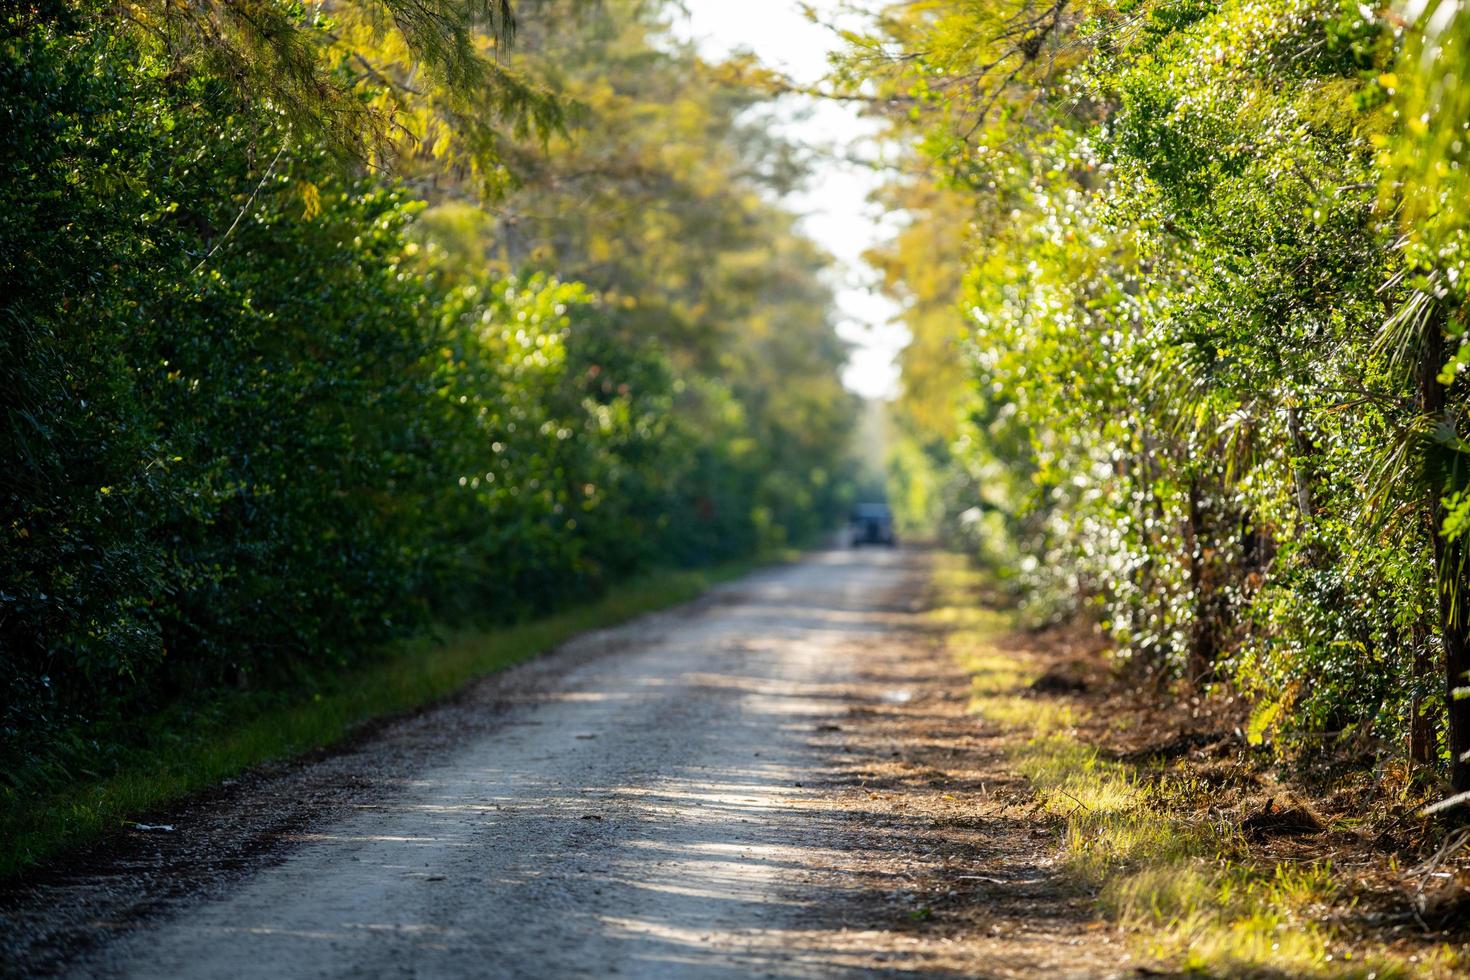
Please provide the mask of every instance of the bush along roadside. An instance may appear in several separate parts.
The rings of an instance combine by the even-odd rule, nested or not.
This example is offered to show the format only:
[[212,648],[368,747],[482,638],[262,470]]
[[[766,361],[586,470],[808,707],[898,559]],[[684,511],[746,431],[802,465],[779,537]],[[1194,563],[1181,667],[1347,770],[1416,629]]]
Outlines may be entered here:
[[[252,65],[248,49],[231,49],[230,71],[187,43],[187,30],[219,14],[144,4],[149,13],[90,0],[49,0],[0,8],[0,103],[14,108],[12,134],[0,147],[0,427],[0,799],[13,814],[117,770],[141,737],[192,742],[228,706],[335,692],[337,674],[368,668],[434,623],[469,629],[519,623],[596,600],[612,585],[661,568],[709,567],[781,547],[831,523],[847,497],[844,433],[853,407],[838,378],[845,352],[828,318],[821,256],[759,189],[738,145],[699,154],[718,175],[702,180],[704,210],[684,230],[650,229],[703,269],[739,267],[719,282],[668,273],[669,256],[630,232],[616,272],[589,284],[589,265],[567,250],[552,261],[520,233],[515,254],[459,176],[500,165],[481,158],[443,163],[453,204],[426,191],[421,160],[396,179],[343,155],[342,140],[307,121],[280,92],[264,99],[240,88]],[[691,52],[654,52],[652,9],[617,35],[637,73],[603,86],[617,104],[585,125],[610,126],[614,108],[667,137],[710,148],[707,127],[732,123],[749,99],[725,87],[686,85]],[[306,18],[254,38],[290,41],[290,56],[356,59],[330,46],[351,24]],[[536,140],[501,113],[495,121],[537,155],[571,152]],[[297,95],[317,97],[359,75],[331,71]],[[563,23],[567,34],[608,26],[601,13]],[[140,720],[172,717],[173,730],[139,734]],[[397,49],[385,24],[360,34]],[[371,105],[375,93],[355,92],[339,107]],[[435,154],[456,143],[438,128]],[[679,85],[646,86],[659,72]]]
[[546,652],[578,634],[618,624],[633,617],[691,600],[713,585],[745,573],[762,561],[789,560],[796,552],[782,551],[699,570],[653,572],[622,584],[597,599],[516,625],[448,631],[396,645],[365,665],[320,676],[312,684],[277,690],[208,692],[179,701],[123,730],[111,726],[99,732],[73,728],[50,758],[57,771],[30,774],[35,781],[25,793],[6,792],[0,812],[0,882],[65,852],[96,840],[134,820],[266,762],[288,758],[339,743],[367,723],[413,711],[456,692],[479,677]]
[[916,165],[888,193],[921,209],[884,257],[886,272],[916,340],[897,411],[907,447],[894,461],[898,499],[1005,572],[1038,619],[1089,606],[1109,631],[1115,653],[1140,672],[1191,680],[1188,698],[1223,683],[1251,701],[1251,735],[1291,756],[1306,746],[1374,737],[1384,756],[1406,756],[1419,779],[1439,779],[1444,800],[1470,792],[1470,390],[1470,199],[1465,182],[1470,171],[1470,8],[1457,0],[1369,4],[1322,0],[1132,0],[1083,4],[899,6],[851,51],[849,71],[890,96],[895,135],[913,147]]
[[982,597],[997,595],[992,579],[956,555],[941,556],[936,569],[936,616],[952,654],[971,677],[971,707],[983,724],[1014,733],[1007,752],[1056,828],[1059,866],[1094,896],[1101,913],[1129,934],[1138,959],[1154,968],[1217,976],[1458,977],[1470,962],[1470,853],[1443,848],[1444,834],[1414,799],[1368,813],[1361,808],[1365,776],[1353,765],[1305,770],[1282,767],[1266,750],[1251,747],[1241,727],[1247,715],[1231,700],[1159,708],[1153,693],[1119,681],[1103,659],[1095,632],[1085,624],[1033,632],[1020,630],[1016,614],[998,611]]

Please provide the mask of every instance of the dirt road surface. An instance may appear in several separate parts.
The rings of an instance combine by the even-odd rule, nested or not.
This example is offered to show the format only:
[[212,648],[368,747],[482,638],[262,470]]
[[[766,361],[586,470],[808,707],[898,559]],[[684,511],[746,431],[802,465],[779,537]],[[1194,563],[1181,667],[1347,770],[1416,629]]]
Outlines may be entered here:
[[253,775],[169,815],[172,831],[141,831],[32,882],[0,901],[8,973],[88,977],[217,978],[561,977],[1104,976],[1123,973],[1126,957],[1050,867],[1051,829],[1024,818],[1024,789],[963,703],[963,679],[939,659],[923,615],[927,562],[921,551],[830,551],[723,586],[695,604],[581,638],[551,655],[486,680],[451,702],[366,735],[348,750]]

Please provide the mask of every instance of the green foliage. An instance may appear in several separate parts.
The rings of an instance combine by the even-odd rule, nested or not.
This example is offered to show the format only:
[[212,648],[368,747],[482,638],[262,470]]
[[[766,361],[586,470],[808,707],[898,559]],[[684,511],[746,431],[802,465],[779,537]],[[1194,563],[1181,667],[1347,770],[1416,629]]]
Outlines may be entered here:
[[[507,177],[498,156],[503,128],[546,136],[563,126],[568,105],[509,65],[505,56],[517,33],[518,21],[513,0],[355,0],[351,3],[302,4],[299,0],[204,0],[182,4],[168,0],[128,0],[111,9],[95,0],[80,0],[81,7],[109,29],[154,43],[154,56],[165,59],[174,73],[209,78],[230,88],[240,100],[270,104],[289,125],[343,158],[382,166],[425,155],[466,168],[489,190],[502,186]],[[65,0],[42,0],[39,11],[69,10]]]
[[[504,158],[433,153],[407,162],[402,180],[343,161],[336,135],[302,123],[301,113],[325,113],[355,82],[317,102],[243,98],[239,83],[288,56],[253,47],[242,75],[221,75],[219,58],[247,57],[244,45],[309,44],[303,86],[334,52],[353,61],[417,57],[442,90],[419,120],[442,150],[487,121],[530,171],[535,154],[572,155],[574,143],[543,144],[553,128],[451,112],[491,70],[529,79],[539,62],[484,63],[488,35],[465,33],[471,9],[510,10],[506,4],[383,5],[384,11],[448,10],[442,51],[398,21],[367,46],[350,47],[350,20],[367,8],[343,7],[335,24],[292,24],[295,35],[192,37],[229,48],[183,56],[149,28],[152,7],[31,6],[0,15],[0,101],[8,110],[0,205],[0,408],[0,704],[0,752],[9,804],[78,765],[74,746],[129,729],[129,719],[204,690],[312,685],[432,621],[518,620],[598,593],[650,567],[711,564],[799,538],[833,520],[843,504],[841,469],[850,404],[836,380],[844,352],[828,321],[821,257],[738,170],[740,151],[720,149],[749,101],[717,86],[671,99],[693,56],[658,50],[647,32],[621,42],[643,88],[618,95],[623,120],[672,129],[699,114],[683,150],[713,146],[698,196],[704,211],[664,247],[630,251],[598,277],[573,253],[557,264],[536,244],[512,263],[485,259],[509,238],[480,207],[414,192],[426,176],[475,191]],[[237,4],[154,10],[170,17],[230,18]],[[585,134],[609,155],[626,133]],[[694,282],[681,250],[719,276]],[[263,3],[265,14],[300,19],[300,9]],[[719,216],[718,235],[695,231],[707,215]],[[603,21],[567,21],[595,34]]]
[[[1334,0],[1150,0],[1137,4],[939,3],[922,14],[899,6],[854,50],[846,72],[871,79],[903,112],[893,122],[944,187],[968,193],[969,255],[948,262],[951,282],[963,282],[944,321],[903,285],[934,277],[921,258],[902,256],[891,273],[919,346],[958,330],[970,354],[948,419],[926,418],[918,392],[906,393],[911,435],[964,492],[946,505],[950,521],[1005,566],[1033,611],[1050,616],[1078,602],[1093,605],[1126,664],[1206,683],[1231,683],[1255,699],[1271,722],[1259,733],[1286,746],[1311,733],[1376,734],[1384,748],[1436,762],[1470,747],[1470,729],[1447,698],[1465,664],[1466,549],[1462,547],[1466,392],[1458,376],[1463,320],[1464,18],[1455,2],[1413,4],[1401,15]],[[964,514],[1003,514],[1004,521],[957,521]]]

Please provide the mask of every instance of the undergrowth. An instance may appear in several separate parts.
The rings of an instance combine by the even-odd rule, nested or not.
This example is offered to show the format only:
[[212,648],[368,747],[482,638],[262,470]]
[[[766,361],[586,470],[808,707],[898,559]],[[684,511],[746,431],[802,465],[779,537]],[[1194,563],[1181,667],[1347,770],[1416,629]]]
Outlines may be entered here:
[[1043,810],[1059,824],[1064,869],[1096,895],[1102,913],[1132,934],[1138,955],[1168,969],[1214,976],[1295,976],[1349,978],[1436,977],[1459,975],[1465,959],[1444,946],[1427,955],[1360,941],[1332,926],[1332,915],[1342,905],[1341,885],[1329,862],[1302,864],[1259,860],[1235,826],[1192,805],[1200,791],[1184,777],[1152,775],[1137,766],[1108,759],[1078,739],[1073,707],[1033,695],[1029,687],[1041,672],[1003,643],[1017,627],[1013,617],[977,601],[986,579],[960,556],[944,555],[936,562],[937,621],[945,626],[951,650],[971,676],[971,709],[989,724],[1020,735],[1008,749],[1013,764],[1028,779]]
[[[325,681],[314,690],[215,693],[143,720],[124,740],[86,739],[66,749],[66,765],[54,753],[30,773],[9,773],[0,807],[0,881],[98,838],[130,821],[268,761],[291,757],[340,742],[366,722],[408,712],[458,691],[474,679],[535,656],[585,631],[615,625],[637,615],[690,600],[715,583],[738,576],[755,563],[747,560],[703,570],[666,571],[631,581],[593,602],[518,625],[459,631],[402,645],[376,661]],[[77,757],[85,751],[106,762],[91,766]]]

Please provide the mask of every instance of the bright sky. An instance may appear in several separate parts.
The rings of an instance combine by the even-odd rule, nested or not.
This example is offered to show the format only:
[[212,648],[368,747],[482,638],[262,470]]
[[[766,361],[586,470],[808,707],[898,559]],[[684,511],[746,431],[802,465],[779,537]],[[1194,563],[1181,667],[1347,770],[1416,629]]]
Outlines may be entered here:
[[[866,199],[882,180],[873,170],[844,162],[840,157],[873,157],[875,122],[862,118],[856,106],[787,95],[780,114],[785,135],[799,143],[832,149],[835,154],[820,156],[808,187],[785,203],[802,214],[804,231],[837,258],[838,333],[856,345],[843,378],[849,388],[868,397],[887,398],[895,394],[898,373],[895,358],[907,340],[906,330],[892,321],[897,308],[873,287],[877,275],[861,260],[862,252],[889,237],[882,210]],[[690,15],[675,19],[675,30],[696,41],[707,58],[719,58],[737,50],[751,50],[766,66],[783,71],[800,84],[815,84],[827,71],[827,51],[840,42],[828,29],[805,19],[798,0],[684,0]],[[823,16],[835,15],[836,0],[811,0],[810,4]]]

